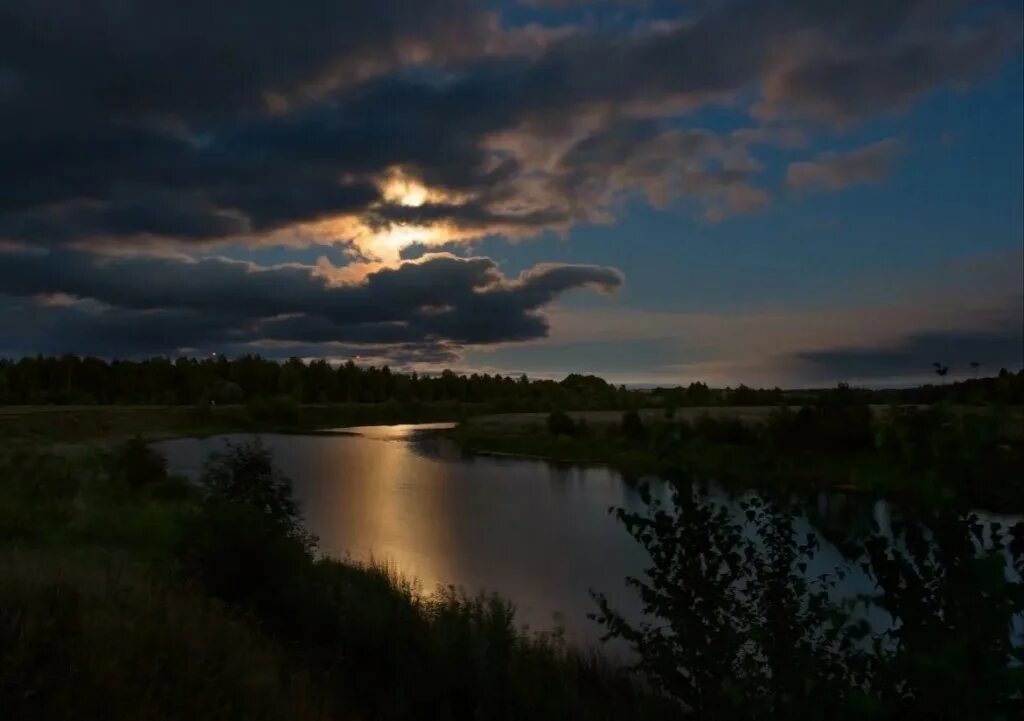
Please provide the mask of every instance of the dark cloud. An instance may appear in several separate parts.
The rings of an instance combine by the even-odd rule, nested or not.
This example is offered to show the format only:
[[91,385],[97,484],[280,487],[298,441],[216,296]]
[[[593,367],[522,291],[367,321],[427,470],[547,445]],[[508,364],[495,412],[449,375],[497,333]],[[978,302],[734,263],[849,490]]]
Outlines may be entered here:
[[765,80],[765,103],[762,110],[770,115],[796,114],[839,124],[847,124],[865,116],[889,110],[902,109],[918,97],[940,85],[967,83],[982,72],[993,69],[1021,41],[1020,16],[1006,15],[998,21],[955,31],[948,27],[935,27],[929,9],[941,17],[944,3],[920,2],[916,13],[908,19],[906,32],[880,42],[859,40],[840,45],[826,35],[801,39],[783,52]]
[[417,206],[406,206],[394,204],[385,205],[374,209],[369,219],[372,225],[389,226],[395,224],[432,225],[443,221],[455,229],[489,229],[544,228],[566,223],[570,218],[569,213],[561,209],[551,208],[522,212],[504,212],[496,211],[479,202],[461,203],[427,203]]
[[345,343],[335,339],[336,334],[321,340],[315,337],[290,340],[291,335],[274,341],[259,338],[239,325],[238,318],[207,312],[172,310],[138,311],[115,308],[94,303],[57,304],[39,303],[34,300],[0,295],[0,356],[17,357],[39,353],[60,355],[68,352],[106,357],[136,358],[187,353],[204,355],[213,352],[233,356],[256,352],[269,358],[312,357],[359,358],[363,361],[401,366],[452,364],[459,359],[460,347],[444,341],[422,341],[414,343]]
[[1024,366],[1024,313],[1021,308],[1022,299],[1018,298],[1016,311],[1011,313],[1000,326],[987,330],[954,330],[913,335],[894,345],[876,348],[850,347],[802,353],[796,357],[809,378],[833,382],[837,380],[858,379],[870,380],[898,377],[908,378],[926,376],[931,372],[933,363],[937,362],[949,367],[951,375],[962,376],[973,373],[971,364],[977,362],[988,374],[1003,368],[1018,370]]
[[888,175],[892,166],[904,146],[899,139],[886,139],[844,153],[830,152],[821,153],[815,160],[790,163],[787,172],[787,185],[796,188],[825,187],[832,190],[839,190],[854,184],[878,182],[884,180]]
[[402,260],[415,260],[432,253],[444,253],[452,255],[465,255],[471,253],[471,248],[464,243],[456,241],[450,241],[446,243],[438,245],[430,245],[419,242],[415,242],[401,249],[399,255]]
[[[294,265],[267,267],[219,258],[196,261],[178,258],[138,257],[110,258],[64,249],[47,254],[5,252],[0,267],[0,285],[8,297],[42,299],[35,303],[64,341],[89,336],[92,346],[108,341],[112,348],[124,348],[127,340],[154,352],[208,345],[215,337],[221,344],[266,341],[395,345],[424,344],[485,344],[545,337],[548,327],[541,310],[565,291],[588,287],[610,292],[623,283],[621,273],[608,267],[540,264],[513,279],[505,278],[491,259],[437,255],[372,272],[360,283],[333,284],[314,267]],[[79,329],[70,335],[62,329],[66,323]]]
[[[193,254],[197,243],[278,243],[275,233],[292,233],[302,242],[356,243],[353,230],[432,225],[462,238],[527,235],[612,218],[622,198],[639,193],[653,203],[692,202],[711,219],[758,209],[770,200],[754,150],[774,141],[764,118],[807,123],[822,130],[901,108],[935,87],[969,82],[1007,57],[1020,41],[1019,6],[997,0],[734,0],[681,4],[675,18],[589,25],[577,10],[558,14],[579,19],[574,26],[511,25],[498,3],[469,0],[338,2],[327,0],[228,0],[212,3],[164,0],[0,0],[0,246],[23,242],[52,250],[48,255],[5,254],[0,260],[0,292],[21,299],[57,293],[93,300],[85,304],[33,306],[56,339],[126,349],[191,347],[220,342],[342,343],[431,348],[536,338],[547,333],[542,308],[572,287],[615,288],[622,279],[612,268],[540,265],[515,279],[504,278],[490,259],[404,252],[423,260],[376,271],[359,284],[333,285],[307,265],[265,267],[221,259],[101,258],[72,248],[139,251],[144,240]],[[885,153],[877,148],[795,164],[796,185],[821,182],[834,187],[879,177]],[[685,126],[689,111],[722,101],[747,114],[751,127],[730,133]],[[384,181],[398,170],[433,191],[418,205],[388,196]],[[309,233],[301,224],[342,217],[352,222]],[[8,346],[25,346],[7,330]]]
[[140,311],[109,307],[102,304],[84,302],[68,304],[40,301],[36,299],[0,295],[0,355],[14,357],[39,353],[50,354],[76,353],[118,357],[140,357],[175,354],[184,349],[219,348],[238,334],[231,319],[215,313],[175,310]]
[[[342,214],[366,215],[371,223],[446,223],[483,232],[530,232],[604,214],[616,195],[636,188],[651,197],[694,195],[720,212],[757,209],[767,198],[749,183],[756,166],[722,170],[743,143],[703,131],[628,130],[621,117],[638,113],[668,116],[707,102],[760,95],[760,113],[843,122],[902,106],[933,87],[968,81],[998,63],[1019,40],[1019,13],[1012,3],[945,0],[741,0],[699,4],[676,22],[628,33],[594,32],[582,26],[565,35],[532,29],[533,41],[523,28],[502,28],[489,6],[469,0],[345,3],[322,0],[195,3],[107,0],[86,6],[70,0],[0,1],[0,158],[0,237],[50,243],[85,238],[154,235],[194,241],[269,231],[298,222]],[[428,184],[456,192],[462,199],[410,208],[380,206],[374,179],[393,166],[404,166]],[[547,146],[534,156],[494,146],[495,133],[536,140],[578,133],[583,118],[604,117],[554,165]]]
[[366,3],[341,3],[328,0],[223,0],[216,3],[170,0],[102,0],[85,4],[70,0],[41,0],[29,3],[7,0],[0,1],[0,27],[4,28],[3,58],[17,97],[24,104],[43,109],[75,107],[80,117],[96,116],[130,119],[165,117],[190,120],[262,110],[273,103],[270,94],[297,103],[328,88],[396,67],[414,56],[441,60],[462,54],[469,39],[487,33],[487,17],[473,0],[378,0]]
[[666,129],[652,120],[619,121],[588,136],[570,147],[560,160],[557,185],[564,196],[571,199],[577,218],[605,208],[617,195],[635,189],[643,193],[652,204],[661,206],[682,195],[698,199],[710,208],[741,212],[755,210],[767,201],[767,194],[753,184],[753,177],[761,168],[748,149],[754,140],[743,133],[718,134],[703,130]]

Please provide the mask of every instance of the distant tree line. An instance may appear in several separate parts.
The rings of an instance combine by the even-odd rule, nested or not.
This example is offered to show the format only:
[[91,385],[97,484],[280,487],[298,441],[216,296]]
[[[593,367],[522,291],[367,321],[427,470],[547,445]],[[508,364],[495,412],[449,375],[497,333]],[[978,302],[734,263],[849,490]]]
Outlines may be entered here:
[[949,384],[932,385],[928,384],[912,388],[883,390],[874,392],[874,402],[900,404],[929,404],[941,401],[962,404],[997,403],[1012,405],[1024,405],[1024,368],[1014,372],[1002,368],[996,376],[969,379]]
[[57,357],[36,356],[13,360],[0,360],[0,404],[157,404],[180,405],[248,403],[257,399],[283,398],[302,403],[360,403],[453,401],[470,403],[505,402],[517,407],[623,407],[638,401],[641,393],[617,387],[597,377],[574,374],[559,381],[485,374],[460,375],[448,370],[433,375],[393,372],[389,367],[359,366],[350,361],[335,367],[324,360],[305,361],[295,358],[279,362],[252,355],[229,359],[225,357],[168,359],[161,357],[138,361],[114,360],[68,355]]
[[801,406],[814,404],[825,397],[831,399],[837,389],[845,396],[851,396],[864,403],[886,405],[929,404],[943,402],[958,404],[989,404],[1024,405],[1024,369],[1013,372],[1003,368],[996,376],[970,379],[951,383],[929,384],[905,388],[879,389],[852,388],[842,383],[835,389],[824,388],[799,390],[765,389],[750,388],[742,384],[734,388],[714,389],[701,382],[670,388],[655,388],[652,392],[666,408],[693,406],[775,406],[782,405]]
[[[739,387],[719,389],[698,381],[685,386],[642,390],[613,385],[595,375],[571,374],[560,381],[485,374],[460,375],[448,369],[438,374],[398,373],[388,367],[360,366],[351,361],[335,366],[324,360],[305,361],[296,357],[282,362],[251,355],[231,359],[219,356],[200,359],[189,357],[107,361],[99,358],[67,355],[0,359],[0,404],[154,404],[181,405],[246,403],[257,399],[284,398],[301,403],[465,402],[490,403],[509,409],[569,409],[704,406],[801,405],[814,402],[821,390],[793,391]],[[855,390],[865,402],[878,403],[1024,403],[1024,371],[1013,373],[1003,370],[997,377],[895,390]]]

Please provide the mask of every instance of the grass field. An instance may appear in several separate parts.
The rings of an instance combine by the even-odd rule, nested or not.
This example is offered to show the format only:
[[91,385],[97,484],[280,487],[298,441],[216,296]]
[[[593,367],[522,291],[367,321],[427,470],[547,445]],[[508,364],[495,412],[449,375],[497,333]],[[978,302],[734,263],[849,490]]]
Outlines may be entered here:
[[[674,417],[680,420],[692,420],[704,415],[737,418],[748,422],[764,420],[775,407],[769,406],[711,406],[707,407],[684,407],[676,409]],[[466,424],[475,427],[516,428],[543,427],[546,423],[549,413],[535,412],[526,413],[485,414],[469,418]],[[611,426],[621,422],[623,410],[572,411],[567,414],[575,421],[583,420],[590,426]],[[662,408],[647,408],[636,411],[644,421],[664,420],[666,411]]]
[[[281,411],[261,414],[242,404],[199,408],[187,406],[91,406],[59,405],[0,406],[0,439],[13,438],[71,442],[124,439],[138,434],[152,440],[183,435],[206,435],[243,430],[302,431],[344,426],[442,421],[461,421],[474,429],[513,432],[544,428],[548,416],[547,412],[491,413],[487,405],[442,402],[413,404],[317,404],[293,405]],[[734,417],[749,422],[758,422],[767,418],[772,406],[679,407],[674,414],[677,419],[693,420],[705,414],[715,417]],[[570,411],[574,420],[584,420],[593,427],[613,426],[621,421],[624,410]],[[645,421],[664,419],[665,409],[650,408],[637,411]]]
[[67,405],[0,406],[0,440],[11,439],[70,443],[120,440],[137,435],[153,440],[178,436],[203,436],[236,431],[269,431],[298,432],[350,426],[462,420],[471,415],[493,410],[485,405],[448,402],[395,404],[299,404],[271,402],[260,404],[212,406],[75,406]]

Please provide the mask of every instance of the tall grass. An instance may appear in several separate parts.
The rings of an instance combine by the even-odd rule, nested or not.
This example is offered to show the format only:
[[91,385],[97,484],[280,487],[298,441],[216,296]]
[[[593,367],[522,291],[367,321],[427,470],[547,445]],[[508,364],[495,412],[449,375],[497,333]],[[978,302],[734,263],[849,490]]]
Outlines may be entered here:
[[325,719],[330,698],[312,684],[307,673],[287,667],[283,654],[249,623],[193,590],[160,582],[121,562],[75,564],[52,553],[9,551],[0,553],[0,703],[5,721],[102,719],[108,721],[193,719],[197,721]]
[[679,706],[653,694],[627,670],[613,666],[598,655],[571,649],[556,635],[526,635],[518,628],[513,607],[501,598],[445,588],[426,593],[388,567],[340,562],[319,557],[312,538],[300,531],[298,510],[283,493],[287,485],[264,450],[248,446],[211,460],[201,489],[168,479],[132,445],[112,450],[19,447],[0,454],[0,710],[13,709],[4,719],[201,719],[344,718],[392,720],[676,719]]

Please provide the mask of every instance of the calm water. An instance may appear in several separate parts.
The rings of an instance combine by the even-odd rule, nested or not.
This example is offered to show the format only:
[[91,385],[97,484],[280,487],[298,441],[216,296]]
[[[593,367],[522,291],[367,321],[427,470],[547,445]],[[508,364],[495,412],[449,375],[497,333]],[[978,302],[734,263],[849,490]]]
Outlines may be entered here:
[[[348,435],[259,435],[281,469],[294,481],[294,493],[301,500],[307,528],[320,537],[320,550],[335,557],[386,561],[430,590],[440,584],[459,586],[468,591],[493,590],[515,603],[519,622],[539,631],[561,627],[575,643],[594,644],[600,636],[598,626],[585,617],[595,609],[588,589],[599,590],[629,616],[639,616],[639,603],[623,584],[625,576],[642,574],[647,557],[609,512],[609,507],[644,508],[637,491],[614,471],[604,468],[560,468],[545,462],[482,456],[465,457],[445,439],[429,432],[451,424],[357,427]],[[797,531],[817,529],[866,533],[874,523],[886,533],[892,512],[887,503],[822,494],[815,507],[796,519]],[[155,444],[168,458],[171,471],[195,478],[208,454],[252,435],[230,435],[201,439],[176,439]],[[826,542],[807,573],[815,575],[845,564],[839,553]],[[871,587],[855,565],[838,591],[843,594],[869,592]],[[730,503],[723,492],[711,489],[725,503]],[[653,493],[666,490],[654,482]],[[873,618],[873,622],[885,625],[885,618]]]
[[[562,626],[575,641],[592,642],[599,636],[597,626],[585,618],[595,608],[587,590],[597,588],[628,610],[639,608],[622,584],[626,574],[642,571],[645,555],[606,510],[611,506],[641,506],[635,491],[613,471],[598,468],[561,470],[542,462],[485,457],[465,458],[444,439],[422,433],[423,425],[357,428],[358,435],[306,436],[261,434],[262,443],[274,453],[275,461],[294,482],[295,495],[301,500],[307,528],[320,537],[320,549],[331,556],[386,560],[406,574],[418,578],[427,591],[439,584],[452,584],[473,592],[482,589],[497,592],[515,603],[519,621],[539,630]],[[200,439],[176,439],[155,444],[168,458],[171,471],[195,477],[205,457],[228,442],[249,439],[250,435],[231,435]]]

